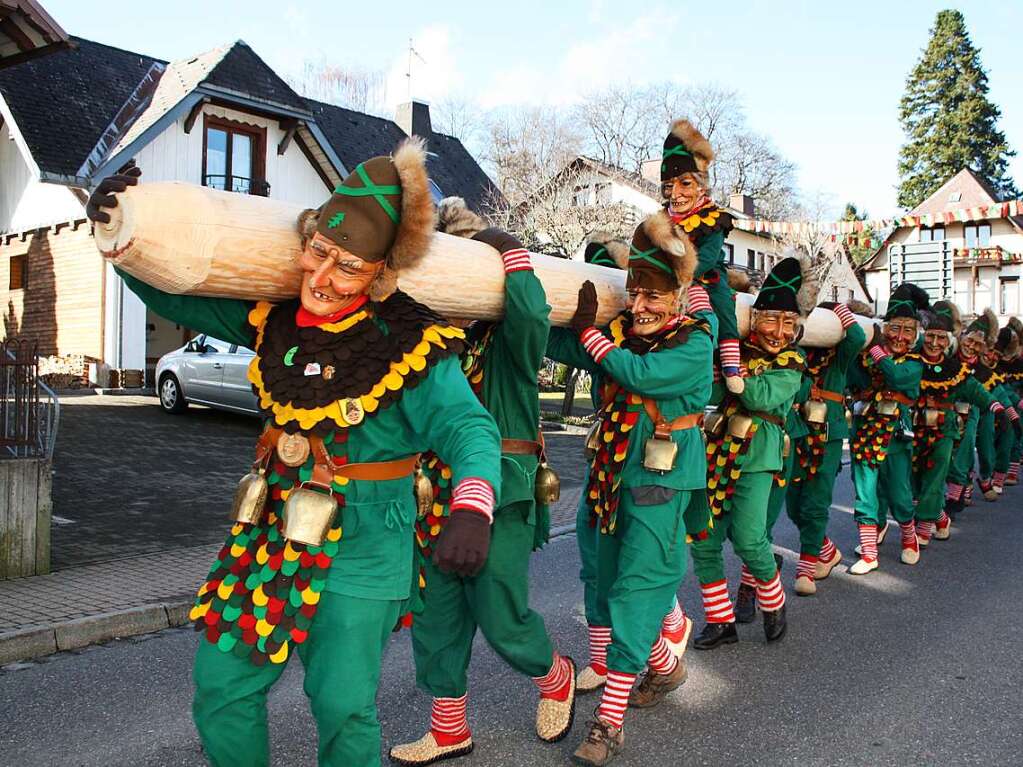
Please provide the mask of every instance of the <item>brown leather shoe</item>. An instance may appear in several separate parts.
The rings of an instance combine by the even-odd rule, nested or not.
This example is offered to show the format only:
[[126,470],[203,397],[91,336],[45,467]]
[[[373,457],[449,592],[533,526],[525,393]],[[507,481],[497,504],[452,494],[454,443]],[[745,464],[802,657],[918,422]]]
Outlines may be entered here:
[[577,764],[601,767],[610,763],[622,747],[624,740],[623,728],[616,728],[595,717],[589,724],[589,731],[585,739],[573,754],[573,761]]
[[679,658],[676,668],[669,674],[659,674],[650,669],[644,674],[639,684],[630,692],[629,706],[637,708],[648,708],[656,706],[661,703],[667,694],[684,684],[687,679],[687,669],[684,659]]

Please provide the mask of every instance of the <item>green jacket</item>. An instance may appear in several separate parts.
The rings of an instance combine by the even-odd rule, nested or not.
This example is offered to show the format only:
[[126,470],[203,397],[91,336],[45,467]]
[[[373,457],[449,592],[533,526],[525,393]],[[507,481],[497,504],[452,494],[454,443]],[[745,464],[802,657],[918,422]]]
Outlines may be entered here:
[[[604,381],[614,381],[626,390],[654,401],[663,417],[669,421],[686,414],[702,413],[710,398],[712,382],[712,357],[718,322],[712,311],[698,313],[697,317],[710,325],[710,334],[694,329],[685,342],[672,348],[641,355],[616,346],[598,364],[584,349],[575,332],[566,328],[552,328],[548,342],[547,357],[590,372],[595,386]],[[706,486],[706,460],[702,432],[698,427],[672,432],[672,439],[678,446],[678,453],[673,470],[663,474],[643,468],[644,444],[653,435],[653,423],[641,409],[637,423],[631,434],[622,475],[622,487],[658,486],[681,490],[701,489]]]
[[[332,457],[344,456],[348,463],[390,461],[431,449],[452,467],[452,484],[471,477],[485,480],[500,494],[499,434],[493,420],[471,390],[454,356],[437,360],[416,386],[403,388],[400,398],[391,406],[367,417],[358,426],[334,429],[323,439]],[[413,576],[413,525],[417,514],[410,476],[398,480],[334,482],[331,490],[345,497],[340,519],[344,533],[327,573],[326,591],[368,599],[398,600],[408,598]],[[238,300],[169,295],[121,273],[129,287],[155,312],[171,321],[233,343],[254,348],[254,329],[248,318],[255,304]],[[273,508],[284,505],[278,499],[292,488],[295,482],[272,471],[268,477]],[[299,481],[311,475],[313,456],[299,470]],[[373,316],[364,321],[382,323]]]
[[[755,367],[744,380],[744,391],[737,396],[738,403],[747,411],[759,411],[787,420],[792,411],[792,405],[803,384],[802,355],[797,349],[786,349],[777,356],[776,361],[785,362],[789,358],[785,355],[795,355],[791,360],[794,367],[770,366],[757,374]],[[754,416],[754,421],[758,425],[742,463],[742,473],[763,471],[776,472],[782,470],[783,427]],[[744,363],[746,360],[746,347],[744,347]]]
[[[895,391],[912,400],[919,398],[922,367],[918,355],[910,353],[899,358],[885,357],[876,366],[867,352],[859,354],[854,365],[849,368],[848,385],[854,396],[863,397],[872,396],[882,390]],[[899,420],[903,429],[912,430],[912,407],[899,403]],[[858,419],[854,424],[854,429],[858,422],[863,419]]]
[[[967,402],[985,412],[996,400],[971,373],[971,369],[956,356],[938,362],[933,363],[921,356],[922,381],[921,386],[921,397],[918,403],[918,408],[925,408],[927,398],[952,407],[957,402]],[[956,439],[959,435],[958,420],[953,409],[944,411],[946,415],[940,429],[942,437]]]
[[[830,354],[826,350],[814,351],[813,355],[830,355],[823,369],[815,377],[814,384],[819,388],[832,393],[844,394],[846,388],[851,365],[857,360],[862,351],[866,338],[864,329],[857,323],[846,329],[844,338],[835,346]],[[828,441],[845,439],[849,437],[849,430],[845,415],[844,403],[825,400],[827,408]],[[808,361],[808,366],[812,367],[815,361],[812,354]]]

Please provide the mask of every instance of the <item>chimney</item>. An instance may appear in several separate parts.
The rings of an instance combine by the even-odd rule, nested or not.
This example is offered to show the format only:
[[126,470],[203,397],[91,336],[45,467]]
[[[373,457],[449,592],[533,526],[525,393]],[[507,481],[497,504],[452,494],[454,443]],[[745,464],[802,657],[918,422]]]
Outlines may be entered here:
[[642,162],[640,172],[642,178],[658,186],[661,184],[660,171],[661,159],[654,158]]
[[409,136],[415,135],[428,140],[432,135],[432,128],[428,102],[412,101],[398,105],[396,110],[395,121],[400,128]]
[[731,194],[729,197],[729,207],[739,211],[748,216],[754,217],[754,203],[751,196],[744,194]]

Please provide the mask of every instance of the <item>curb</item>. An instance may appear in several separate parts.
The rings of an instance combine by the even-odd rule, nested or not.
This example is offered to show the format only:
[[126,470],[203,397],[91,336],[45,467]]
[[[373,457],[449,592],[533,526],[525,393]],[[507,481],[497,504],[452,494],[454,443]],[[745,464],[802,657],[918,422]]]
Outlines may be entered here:
[[178,627],[188,623],[188,612],[193,600],[189,599],[180,601],[152,604],[88,616],[60,623],[26,628],[0,635],[0,666],[12,663],[40,658],[57,652],[74,650],[113,639],[150,633],[171,627]]

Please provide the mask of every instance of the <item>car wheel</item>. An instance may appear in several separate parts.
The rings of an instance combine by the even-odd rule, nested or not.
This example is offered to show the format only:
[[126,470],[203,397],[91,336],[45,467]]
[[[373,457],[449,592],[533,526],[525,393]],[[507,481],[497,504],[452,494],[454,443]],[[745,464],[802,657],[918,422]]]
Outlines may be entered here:
[[188,404],[183,395],[179,382],[173,374],[167,374],[161,380],[159,390],[159,398],[161,407],[165,412],[173,414],[179,414],[184,412],[187,408]]

